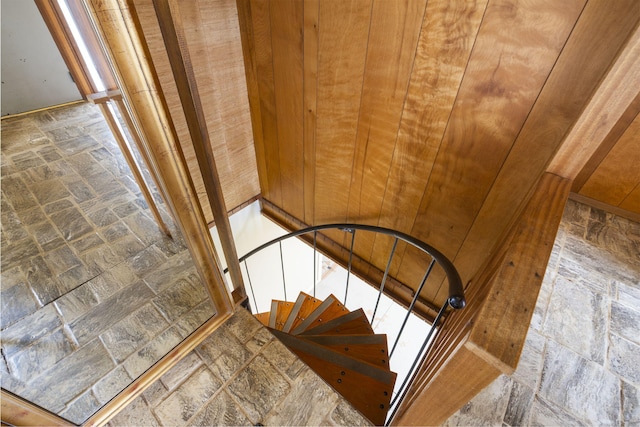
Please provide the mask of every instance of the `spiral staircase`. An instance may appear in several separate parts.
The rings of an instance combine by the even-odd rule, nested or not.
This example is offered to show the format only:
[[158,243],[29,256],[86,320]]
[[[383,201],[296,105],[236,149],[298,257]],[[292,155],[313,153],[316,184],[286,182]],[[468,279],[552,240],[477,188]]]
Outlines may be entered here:
[[390,370],[388,357],[387,336],[383,334],[375,334],[363,310],[350,311],[332,295],[323,301],[301,292],[295,302],[272,300],[271,311],[254,315],[258,320],[270,329],[277,338],[375,425],[383,425],[389,408],[397,374]]

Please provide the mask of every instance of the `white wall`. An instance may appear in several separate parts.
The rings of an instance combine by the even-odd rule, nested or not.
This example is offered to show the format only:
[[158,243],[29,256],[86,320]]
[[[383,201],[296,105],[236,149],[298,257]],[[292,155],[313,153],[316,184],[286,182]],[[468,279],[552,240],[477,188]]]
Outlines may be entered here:
[[65,103],[82,99],[81,95],[71,77],[50,33],[33,0],[1,0],[1,115],[14,114]]

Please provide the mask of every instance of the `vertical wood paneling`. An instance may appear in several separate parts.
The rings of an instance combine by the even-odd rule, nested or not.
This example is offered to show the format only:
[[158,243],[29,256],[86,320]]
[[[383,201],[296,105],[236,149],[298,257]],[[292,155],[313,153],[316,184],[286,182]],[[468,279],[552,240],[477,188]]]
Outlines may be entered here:
[[[486,6],[487,0],[460,2],[451,2],[447,0],[430,0],[427,5],[401,119],[379,217],[378,225],[410,233],[442,139]],[[373,259],[382,259],[390,250],[390,243],[377,239],[374,246]],[[394,275],[400,263],[401,256],[394,257]],[[400,246],[398,253],[404,252]]]
[[628,195],[640,184],[640,115],[638,115],[585,184],[579,194],[598,200],[613,206],[620,206]]
[[[520,195],[520,200],[525,199],[553,157],[567,132],[577,120],[615,58],[617,53],[640,20],[640,8],[634,7],[636,0],[623,0],[612,3],[604,2],[587,2],[569,38],[515,143],[454,262],[461,273],[470,278],[493,248],[500,237],[495,233],[519,211],[516,204],[521,203],[513,195]],[[586,51],[591,52],[588,58],[582,54]],[[570,2],[563,2],[564,7],[570,7]],[[582,2],[578,1],[573,8],[578,8]]]
[[282,207],[289,213],[297,218],[304,218],[304,170],[300,167],[304,160],[303,121],[303,100],[302,96],[303,88],[303,5],[302,1],[276,0],[270,0],[270,7],[273,67],[277,118],[277,128],[281,185],[282,193]]
[[[439,151],[412,230],[413,234],[435,246],[447,256],[453,259],[464,241],[515,140],[573,27],[582,5],[575,2],[557,2],[553,0],[499,0],[489,4]],[[406,251],[407,257],[403,261],[400,277],[415,277],[425,268],[412,262],[414,251]],[[525,196],[521,193],[511,193],[515,204]],[[427,295],[432,295],[437,288],[427,289]],[[494,231],[501,235],[499,224]],[[434,279],[433,286],[440,286]],[[535,55],[536,61],[529,60]],[[464,281],[470,278],[462,276]]]
[[[426,4],[426,0],[410,0],[405,2],[395,1],[376,1],[373,5],[370,32],[368,44],[361,105],[359,113],[354,159],[348,193],[349,193],[347,217],[349,222],[358,222],[376,225],[383,198],[392,156],[415,54],[419,34]],[[367,259],[370,255],[374,236],[369,233],[359,234],[356,244],[356,252],[364,254]]]
[[256,69],[260,106],[263,138],[260,150],[264,156],[268,186],[262,195],[272,202],[282,206],[282,194],[281,187],[277,121],[276,110],[273,65],[270,14],[270,0],[251,0],[251,13],[254,41]]
[[314,211],[315,203],[315,161],[316,137],[317,86],[318,48],[318,30],[319,0],[304,0],[303,59],[303,111],[304,117],[303,130],[304,152],[304,222],[311,225],[315,224]]
[[316,142],[315,199],[315,221],[319,223],[336,222],[343,222],[347,215],[348,191],[350,183],[350,173],[353,163],[355,138],[361,97],[372,0],[338,0],[320,2],[319,18],[317,111]]

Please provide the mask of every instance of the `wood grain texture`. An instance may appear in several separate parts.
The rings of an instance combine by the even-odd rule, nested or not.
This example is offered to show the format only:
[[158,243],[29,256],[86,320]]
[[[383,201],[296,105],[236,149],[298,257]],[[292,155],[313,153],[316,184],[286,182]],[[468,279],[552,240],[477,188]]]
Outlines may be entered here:
[[579,193],[614,206],[620,206],[628,195],[640,184],[640,115],[638,115],[587,181]]
[[319,16],[317,114],[316,140],[315,199],[315,221],[321,223],[345,221],[347,214],[348,190],[354,154],[354,148],[362,90],[372,0],[336,1],[320,2]]
[[319,30],[319,0],[304,0],[303,55],[303,112],[304,116],[303,131],[304,155],[304,216],[303,221],[308,224],[315,224],[315,166],[317,103],[318,44]]
[[71,426],[72,424],[50,412],[39,407],[3,389],[0,391],[2,422],[10,425],[21,426]]
[[304,218],[304,167],[300,167],[304,161],[304,151],[303,128],[304,123],[303,110],[303,1],[270,0],[270,9],[274,81],[275,93],[280,181],[283,195],[282,200],[282,207],[297,218]]

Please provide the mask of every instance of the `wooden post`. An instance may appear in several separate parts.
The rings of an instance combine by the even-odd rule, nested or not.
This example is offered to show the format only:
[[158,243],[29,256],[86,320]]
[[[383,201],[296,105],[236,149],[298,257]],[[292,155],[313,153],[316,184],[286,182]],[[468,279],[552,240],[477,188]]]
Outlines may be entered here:
[[186,45],[179,8],[174,0],[154,0],[153,2],[164,40],[167,52],[192,141],[215,222],[218,229],[223,250],[233,285],[239,299],[244,299],[246,293],[244,289],[243,278],[222,191],[201,101],[188,49]]
[[115,138],[122,153],[152,213],[159,227],[167,236],[171,237],[170,230],[164,222],[151,193],[128,146],[125,135],[118,123],[108,103],[114,97],[121,98],[119,92],[112,92],[110,96],[105,92],[101,92],[86,96],[89,101],[99,106],[104,117]]
[[547,172],[542,177],[534,193],[508,237],[494,253],[493,261],[484,270],[467,288],[469,305],[463,310],[451,313],[446,320],[425,364],[420,370],[397,414],[393,420],[393,425],[439,425],[502,373],[512,373],[516,368],[529,326],[545,271],[571,185],[571,180]]

